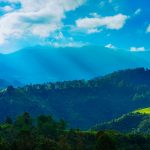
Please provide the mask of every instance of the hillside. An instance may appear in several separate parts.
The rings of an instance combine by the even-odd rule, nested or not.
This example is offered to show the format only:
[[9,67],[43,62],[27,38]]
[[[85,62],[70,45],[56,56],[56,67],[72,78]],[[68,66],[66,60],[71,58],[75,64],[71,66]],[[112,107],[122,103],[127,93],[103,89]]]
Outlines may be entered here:
[[[3,120],[5,116],[10,116],[14,117],[23,112],[28,112],[35,116],[42,114],[52,114],[56,118],[62,118],[67,121],[69,126],[74,127],[87,129],[96,124],[105,122],[137,109],[142,108],[149,107],[150,103],[150,88],[148,82],[145,82],[145,78],[147,77],[147,81],[149,81],[148,76],[150,71],[143,68],[138,68],[131,70],[125,70],[117,72],[107,75],[103,77],[97,78],[90,80],[83,80],[67,81],[61,82],[30,85],[18,88],[14,88],[10,86],[6,90],[1,90],[0,95],[0,120]],[[132,77],[135,81],[135,73],[136,75],[136,84],[132,83]],[[140,78],[142,74],[143,78]],[[131,75],[134,74],[134,76]]]
[[104,123],[97,125],[92,129],[94,130],[115,130],[120,132],[129,133],[129,132],[132,133],[140,133],[149,134],[150,132],[150,112],[149,114],[150,108],[146,108],[144,109],[140,109],[132,112],[128,114],[122,116],[117,119],[115,119],[109,122]]

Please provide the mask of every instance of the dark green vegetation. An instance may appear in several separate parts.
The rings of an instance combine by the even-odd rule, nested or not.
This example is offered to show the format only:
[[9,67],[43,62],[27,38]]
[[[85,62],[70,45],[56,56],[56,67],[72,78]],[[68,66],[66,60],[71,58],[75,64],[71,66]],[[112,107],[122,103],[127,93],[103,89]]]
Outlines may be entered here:
[[115,119],[109,122],[104,123],[97,125],[92,129],[94,130],[114,130],[126,133],[136,133],[149,134],[150,132],[150,114],[146,114],[136,113],[133,112],[126,115],[122,115],[124,116],[117,118],[119,119]]
[[140,108],[150,107],[150,70],[146,70],[143,68],[137,68],[139,69],[119,71],[102,77],[93,79],[88,81],[84,80],[67,81],[54,83],[49,83],[33,85],[29,85],[22,87],[18,88],[14,88],[11,86],[4,90],[1,90],[0,95],[0,119],[3,120],[5,116],[10,116],[14,118],[18,115],[24,112],[28,112],[35,116],[42,114],[52,114],[56,119],[62,118],[67,121],[70,127],[80,128],[84,129],[88,129],[96,124],[105,122],[121,116],[121,115],[126,114]]
[[0,150],[150,150],[150,135],[134,134],[122,134],[117,132],[111,131],[104,131],[94,132],[90,131],[84,132],[77,129],[75,131],[74,129],[66,130],[66,123],[62,120],[56,121],[50,116],[46,115],[42,115],[36,118],[32,118],[29,113],[25,113],[13,120],[9,117],[6,118],[5,122],[0,124]]
[[[138,69],[118,71],[102,77],[98,77],[91,80],[79,80],[50,83],[31,85],[27,85],[23,87],[14,88],[13,86],[8,86],[7,88],[0,91],[0,117],[1,121],[0,126],[0,150],[149,150],[150,148],[150,70],[142,68],[136,68]],[[52,114],[55,119],[47,115]],[[92,126],[92,130],[83,130],[91,128]],[[74,128],[81,128],[81,131]],[[16,117],[22,113],[23,115]],[[65,120],[60,120],[61,117]],[[9,117],[5,118],[5,116],[11,116]],[[23,113],[24,112],[30,112],[28,113]]]

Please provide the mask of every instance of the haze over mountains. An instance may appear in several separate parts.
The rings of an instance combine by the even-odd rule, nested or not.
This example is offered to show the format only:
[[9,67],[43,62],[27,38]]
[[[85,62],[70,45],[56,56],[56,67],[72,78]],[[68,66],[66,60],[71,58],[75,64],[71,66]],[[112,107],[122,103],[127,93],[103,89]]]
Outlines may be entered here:
[[149,61],[150,51],[140,52],[133,52],[114,49],[110,49],[102,47],[93,46],[89,46],[78,48],[54,48],[46,46],[35,46],[37,47],[25,48],[14,53],[6,54],[0,54],[0,78],[11,82],[15,80],[19,81],[23,83],[40,83],[52,81],[72,80],[77,79],[89,79],[93,78],[97,76],[100,76],[122,69],[140,67],[150,67],[150,59]]

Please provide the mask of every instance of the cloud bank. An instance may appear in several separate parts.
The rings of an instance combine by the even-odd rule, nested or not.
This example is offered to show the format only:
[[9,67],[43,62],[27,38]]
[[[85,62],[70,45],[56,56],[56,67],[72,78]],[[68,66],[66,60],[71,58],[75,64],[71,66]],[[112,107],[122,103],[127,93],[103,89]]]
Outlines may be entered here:
[[[31,36],[29,35],[37,36],[41,38],[44,38],[50,36],[50,34],[62,28],[63,26],[62,19],[65,18],[65,13],[69,11],[75,10],[78,7],[83,4],[85,0],[4,0],[4,2],[8,2],[9,5],[4,7],[3,10],[7,11],[6,12],[3,16],[0,17],[0,44],[3,44],[11,38],[17,38],[15,39],[24,38],[24,36]],[[17,9],[14,9],[10,6],[16,6],[14,5],[18,5],[21,6]]]

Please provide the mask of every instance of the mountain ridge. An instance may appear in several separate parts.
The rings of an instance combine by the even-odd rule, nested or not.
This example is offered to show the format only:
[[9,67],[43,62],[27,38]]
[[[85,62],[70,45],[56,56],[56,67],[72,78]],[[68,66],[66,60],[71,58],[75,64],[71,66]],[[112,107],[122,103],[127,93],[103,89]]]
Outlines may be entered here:
[[[66,120],[69,124],[69,126],[78,128],[86,129],[91,127],[98,123],[102,123],[118,117],[122,115],[140,108],[144,108],[150,106],[150,82],[145,82],[145,78],[148,81],[150,80],[149,71],[148,69],[140,68],[135,69],[130,69],[116,72],[99,78],[88,80],[79,80],[59,82],[50,82],[42,84],[31,84],[18,88],[14,88],[10,86],[5,90],[0,93],[0,110],[1,108],[0,116],[2,121],[4,116],[16,116],[21,113],[28,112],[35,116],[42,114],[52,114],[56,118],[62,118]],[[130,82],[134,79],[136,79],[136,82]],[[135,78],[135,74],[138,76]]]
[[90,79],[96,76],[102,76],[106,74],[110,73],[114,71],[130,68],[143,67],[150,67],[150,62],[147,55],[143,53],[135,53],[127,51],[121,50],[114,50],[102,47],[93,46],[89,46],[78,48],[54,48],[47,46],[34,46],[36,47],[25,48],[16,52],[10,54],[0,55],[1,59],[0,60],[0,78],[7,80],[17,80],[23,83],[41,83],[51,81],[75,80],[84,79]]

